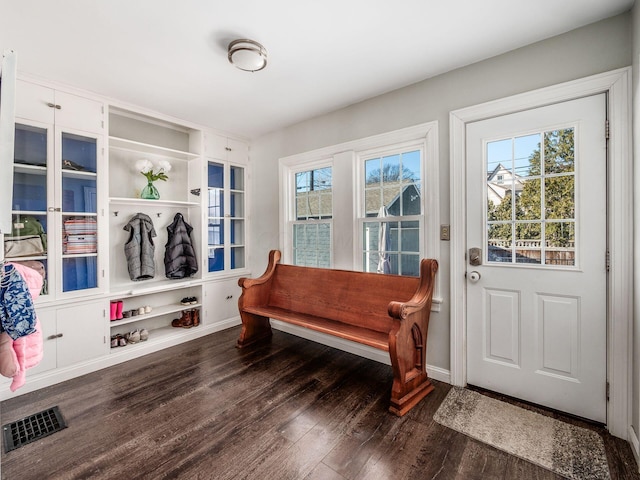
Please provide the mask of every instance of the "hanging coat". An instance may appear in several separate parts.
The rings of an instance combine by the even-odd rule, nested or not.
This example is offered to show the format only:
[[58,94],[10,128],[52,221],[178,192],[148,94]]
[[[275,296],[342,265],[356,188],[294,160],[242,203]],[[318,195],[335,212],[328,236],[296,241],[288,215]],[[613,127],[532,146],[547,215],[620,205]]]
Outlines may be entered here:
[[167,227],[168,235],[168,240],[165,249],[165,267],[166,277],[172,279],[177,279],[189,277],[198,272],[198,266],[190,235],[193,229],[189,224],[185,222],[181,213],[177,213],[174,218],[173,222]]
[[138,213],[124,226],[124,230],[129,231],[129,238],[125,244],[124,248],[130,279],[134,281],[144,280],[154,278],[155,274],[155,263],[154,259],[155,247],[153,239],[156,235],[152,220],[149,216],[143,213]]

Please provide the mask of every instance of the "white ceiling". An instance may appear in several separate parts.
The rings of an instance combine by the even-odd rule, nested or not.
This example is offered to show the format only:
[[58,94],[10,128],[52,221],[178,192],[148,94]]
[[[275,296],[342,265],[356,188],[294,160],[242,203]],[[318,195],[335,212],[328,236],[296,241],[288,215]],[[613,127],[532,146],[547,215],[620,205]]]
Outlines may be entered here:
[[[11,48],[18,53],[19,71],[72,85],[173,116],[251,138],[460,67],[623,12],[631,8],[633,0],[226,0],[0,0],[0,51]],[[227,43],[238,38],[250,38],[262,43],[270,54],[267,69],[253,73],[237,70],[227,62]]]

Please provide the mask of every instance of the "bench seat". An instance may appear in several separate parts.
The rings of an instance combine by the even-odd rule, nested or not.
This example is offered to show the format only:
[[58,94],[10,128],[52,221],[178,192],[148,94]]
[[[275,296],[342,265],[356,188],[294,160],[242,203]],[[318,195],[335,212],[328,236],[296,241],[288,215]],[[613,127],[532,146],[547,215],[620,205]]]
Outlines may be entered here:
[[290,311],[282,308],[266,306],[259,307],[245,307],[244,311],[250,313],[278,320],[303,327],[323,333],[367,345],[380,350],[389,352],[389,337],[388,333],[379,332],[364,328],[338,322],[321,317]]
[[257,278],[241,278],[238,283],[243,290],[238,302],[243,327],[237,342],[238,349],[272,338],[270,318],[369,346],[389,353],[393,374],[393,380],[389,411],[402,417],[434,388],[426,374],[426,354],[427,334],[435,277],[438,265],[434,259],[423,259],[420,264],[420,277],[412,277],[278,264],[282,254],[274,249],[269,255],[269,261],[265,273]]

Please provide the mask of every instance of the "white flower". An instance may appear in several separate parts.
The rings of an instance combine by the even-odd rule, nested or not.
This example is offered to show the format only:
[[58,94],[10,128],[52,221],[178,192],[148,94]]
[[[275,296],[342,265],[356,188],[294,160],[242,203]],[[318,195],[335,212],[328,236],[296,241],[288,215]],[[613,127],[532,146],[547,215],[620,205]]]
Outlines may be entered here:
[[170,171],[172,167],[172,166],[169,161],[165,160],[159,160],[158,163],[159,171],[162,171],[166,173]]
[[153,170],[153,164],[150,160],[146,159],[141,159],[136,162],[135,167],[138,172],[145,174]]

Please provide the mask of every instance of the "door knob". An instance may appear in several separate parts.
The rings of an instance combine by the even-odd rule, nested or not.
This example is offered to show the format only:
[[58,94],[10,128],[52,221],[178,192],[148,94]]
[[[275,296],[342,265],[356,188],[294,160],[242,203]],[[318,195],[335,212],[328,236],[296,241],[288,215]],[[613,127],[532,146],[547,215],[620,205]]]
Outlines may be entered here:
[[475,283],[479,281],[481,277],[480,273],[476,271],[470,271],[468,275],[469,280],[473,283]]

